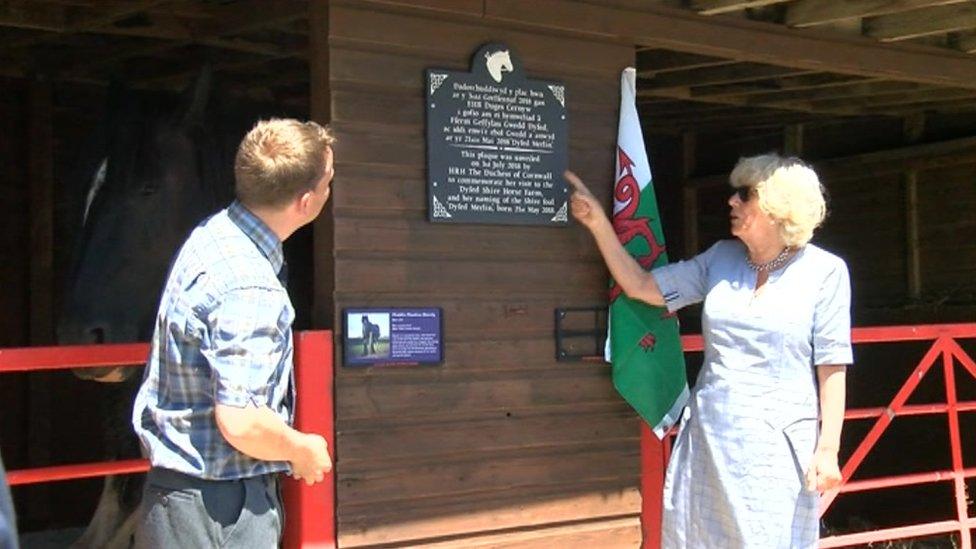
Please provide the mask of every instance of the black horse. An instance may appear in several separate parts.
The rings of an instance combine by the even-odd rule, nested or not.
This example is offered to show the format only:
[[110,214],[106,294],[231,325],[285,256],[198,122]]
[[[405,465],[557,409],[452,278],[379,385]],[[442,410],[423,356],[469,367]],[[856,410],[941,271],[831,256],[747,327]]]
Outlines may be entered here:
[[364,356],[365,354],[375,354],[375,345],[380,337],[380,326],[370,322],[367,315],[361,315],[363,337],[362,342]]
[[[205,70],[181,97],[132,92],[115,85],[109,93],[107,117],[82,156],[76,187],[83,187],[84,206],[79,212],[81,229],[74,245],[73,259],[58,327],[59,344],[113,343],[150,340],[158,301],[172,256],[193,227],[208,215],[227,204],[232,197],[233,157],[237,142],[254,119],[230,123],[207,106],[212,84],[209,70]],[[102,406],[105,459],[126,459],[140,456],[140,447],[130,425],[132,403],[143,369],[114,367],[76,370],[78,377],[114,384]],[[141,495],[142,475],[107,477],[94,517],[75,547],[128,548],[134,529],[134,513]]]

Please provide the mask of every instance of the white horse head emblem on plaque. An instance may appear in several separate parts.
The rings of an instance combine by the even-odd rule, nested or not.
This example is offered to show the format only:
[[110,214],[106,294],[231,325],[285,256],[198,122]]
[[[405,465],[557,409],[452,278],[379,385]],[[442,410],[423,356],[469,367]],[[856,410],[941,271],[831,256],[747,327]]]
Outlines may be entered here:
[[486,61],[486,66],[490,76],[498,83],[502,82],[503,73],[513,71],[513,65],[510,57],[509,50],[498,50],[485,53]]

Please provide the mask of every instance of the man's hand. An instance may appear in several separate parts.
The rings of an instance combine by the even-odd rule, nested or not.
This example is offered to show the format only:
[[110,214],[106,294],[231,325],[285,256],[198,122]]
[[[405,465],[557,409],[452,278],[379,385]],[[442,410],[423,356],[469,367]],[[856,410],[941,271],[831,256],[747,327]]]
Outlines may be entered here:
[[564,171],[564,177],[573,189],[570,199],[571,211],[574,218],[586,227],[591,229],[599,223],[608,220],[604,212],[602,206],[578,176],[570,170]]
[[808,490],[816,490],[822,492],[832,489],[838,486],[842,480],[842,476],[838,466],[837,450],[825,449],[817,449],[806,475],[806,486]]
[[328,452],[327,441],[321,436],[316,434],[304,433],[302,435],[299,455],[291,462],[293,479],[305,481],[308,486],[323,481],[325,474],[332,470],[332,462]]

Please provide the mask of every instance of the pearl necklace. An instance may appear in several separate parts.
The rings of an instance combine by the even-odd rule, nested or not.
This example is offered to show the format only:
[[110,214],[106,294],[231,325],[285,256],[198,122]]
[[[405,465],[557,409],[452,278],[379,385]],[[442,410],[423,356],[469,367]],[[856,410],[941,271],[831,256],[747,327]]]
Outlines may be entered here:
[[747,265],[753,270],[759,272],[771,272],[776,270],[783,266],[788,260],[794,250],[792,247],[787,246],[773,259],[765,263],[759,264],[754,263],[747,255]]

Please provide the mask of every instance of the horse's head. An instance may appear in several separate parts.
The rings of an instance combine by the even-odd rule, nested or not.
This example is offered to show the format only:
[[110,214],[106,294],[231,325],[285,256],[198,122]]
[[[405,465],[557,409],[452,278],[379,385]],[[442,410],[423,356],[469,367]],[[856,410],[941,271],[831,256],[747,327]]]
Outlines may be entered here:
[[513,71],[513,64],[511,59],[509,50],[497,50],[485,53],[486,61],[486,66],[490,76],[497,82],[500,83],[503,77],[503,72],[509,72]]
[[[216,158],[219,147],[210,146],[205,105],[210,86],[209,72],[205,72],[181,100],[117,90],[110,93],[107,129],[99,159],[86,163],[99,168],[87,176],[86,201],[82,225],[73,254],[73,267],[67,286],[62,314],[58,326],[58,341],[63,344],[77,344],[146,341],[151,337],[157,304],[171,258],[186,235],[225,195],[230,187],[230,159]],[[80,377],[120,382],[135,370],[106,368],[75,371]]]

